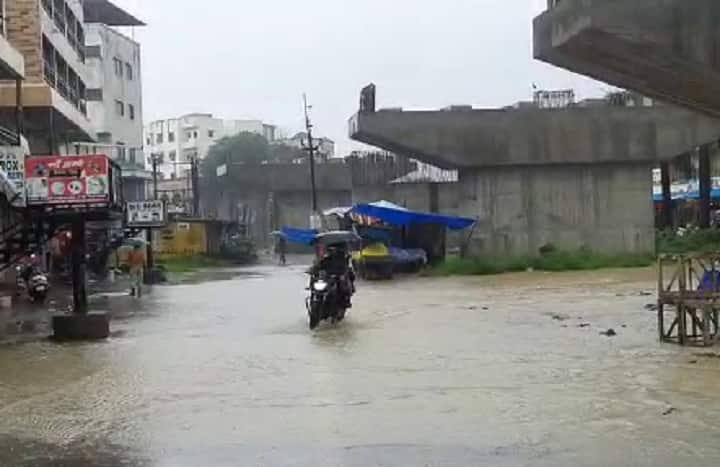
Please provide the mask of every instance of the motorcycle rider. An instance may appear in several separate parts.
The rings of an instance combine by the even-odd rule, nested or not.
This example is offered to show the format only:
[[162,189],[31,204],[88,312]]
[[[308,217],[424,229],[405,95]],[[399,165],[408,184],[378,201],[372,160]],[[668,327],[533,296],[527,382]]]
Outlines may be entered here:
[[310,269],[311,278],[316,278],[320,271],[325,271],[328,275],[340,277],[340,287],[346,308],[352,307],[351,298],[355,291],[354,280],[355,282],[355,275],[350,263],[350,256],[347,244],[335,244],[327,246],[321,254],[321,256]]

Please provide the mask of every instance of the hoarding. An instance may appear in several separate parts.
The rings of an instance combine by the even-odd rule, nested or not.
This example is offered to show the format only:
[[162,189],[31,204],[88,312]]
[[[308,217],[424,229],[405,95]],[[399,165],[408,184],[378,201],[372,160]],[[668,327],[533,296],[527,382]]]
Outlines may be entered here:
[[157,200],[153,201],[128,202],[126,206],[126,221],[128,227],[142,228],[145,227],[162,227],[166,225],[167,219],[165,205],[162,200]]
[[110,161],[106,155],[83,155],[81,156],[35,156],[26,158],[25,165],[25,178],[27,198],[27,204],[32,205],[89,204],[111,203],[110,170]]
[[6,181],[11,185],[12,195],[7,197],[12,200],[12,206],[21,207],[25,206],[25,149],[21,146],[0,146],[0,171],[4,172]]

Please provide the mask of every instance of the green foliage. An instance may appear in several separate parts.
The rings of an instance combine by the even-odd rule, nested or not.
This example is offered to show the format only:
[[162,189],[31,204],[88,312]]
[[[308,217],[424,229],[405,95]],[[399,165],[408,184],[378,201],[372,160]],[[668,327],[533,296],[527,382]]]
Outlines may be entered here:
[[683,253],[696,253],[715,252],[720,251],[720,229],[707,229],[703,230],[690,228],[676,232],[670,230],[658,231],[656,238],[658,253],[665,253],[676,254]]
[[265,162],[291,162],[295,159],[303,157],[304,153],[301,149],[279,144],[271,144],[261,135],[248,132],[243,132],[233,136],[223,138],[215,143],[210,149],[207,156],[202,164],[202,175],[213,179],[216,175],[216,168],[224,164],[259,164]]
[[180,257],[158,261],[158,264],[166,271],[170,273],[187,273],[194,272],[200,269],[204,269],[216,267],[222,267],[227,265],[227,262],[221,259],[202,255],[195,255],[197,256]]
[[566,271],[593,270],[605,268],[620,268],[643,267],[651,265],[655,259],[651,254],[606,254],[596,253],[586,249],[571,251],[548,249],[547,253],[536,256],[506,256],[467,258],[449,258],[431,270],[431,274],[441,276],[466,275],[488,275],[529,270],[550,271]]
[[220,255],[221,257],[235,262],[241,264],[245,264],[253,262],[257,260],[257,255],[254,242],[251,239],[239,236],[235,236],[222,243],[220,250]]

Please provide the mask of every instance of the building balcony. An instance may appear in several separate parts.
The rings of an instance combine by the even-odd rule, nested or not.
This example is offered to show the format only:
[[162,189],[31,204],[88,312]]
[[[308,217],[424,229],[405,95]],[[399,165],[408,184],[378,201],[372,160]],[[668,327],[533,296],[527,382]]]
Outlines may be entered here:
[[[23,79],[25,75],[25,67],[23,55],[7,40],[6,33],[7,20],[4,16],[0,16],[0,80],[12,80]],[[0,13],[5,13],[5,0],[0,0]]]
[[[94,141],[94,130],[86,115],[80,109],[53,87],[46,83],[23,83],[22,90],[22,101],[24,109],[24,130],[29,139],[33,135],[42,140],[47,142],[52,129],[55,136],[55,142],[59,144],[68,141]],[[13,121],[16,99],[16,90],[14,85],[0,85],[0,121]],[[31,145],[32,152],[37,152],[38,148]],[[42,148],[38,150],[47,150],[47,148]]]
[[720,118],[720,64],[717,47],[717,32],[720,27],[720,4],[715,0],[548,0],[548,10],[534,20],[534,54],[537,59],[654,98],[697,110]]

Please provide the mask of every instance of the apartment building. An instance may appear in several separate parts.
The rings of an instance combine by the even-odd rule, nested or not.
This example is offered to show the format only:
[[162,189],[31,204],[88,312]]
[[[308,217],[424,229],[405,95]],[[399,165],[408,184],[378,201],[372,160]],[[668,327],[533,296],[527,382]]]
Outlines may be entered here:
[[14,204],[17,208],[23,204],[22,193],[24,185],[22,172],[17,164],[18,159],[22,159],[27,149],[23,147],[22,133],[23,121],[20,104],[22,95],[22,81],[25,76],[25,63],[24,58],[20,53],[7,39],[7,19],[5,13],[5,0],[0,0],[0,12],[2,16],[0,20],[0,81],[12,83],[19,92],[14,106],[8,108],[2,113],[4,121],[0,127],[0,200],[0,228],[5,228],[6,224],[2,219],[9,210],[9,205]]
[[[325,137],[317,137],[313,136],[313,143],[317,148],[317,158],[323,160],[331,159],[335,157],[335,143],[332,139]],[[299,132],[290,138],[280,139],[275,142],[281,144],[299,149],[307,148],[308,142],[308,134],[305,132]]]
[[150,122],[145,128],[145,139],[146,169],[152,170],[153,157],[157,160],[158,171],[164,179],[185,178],[190,170],[190,161],[195,158],[204,160],[211,146],[224,137],[236,135],[242,132],[249,132],[262,135],[270,142],[275,140],[276,127],[258,120],[244,119],[221,119],[207,113],[193,113],[174,118]]
[[[87,107],[85,99],[88,77],[85,53],[85,32],[83,4],[78,0],[4,0],[2,4],[4,36],[12,47],[24,58],[25,76],[19,97],[16,85],[8,83],[0,85],[0,118],[5,126],[14,120],[16,103],[20,97],[24,110],[23,129],[33,154],[57,153],[60,145],[67,141],[91,141],[95,139],[93,128],[87,115]],[[101,0],[84,0],[88,2],[98,2]]]
[[85,51],[88,76],[86,95],[88,114],[98,143],[90,151],[101,149],[121,165],[124,183],[125,198],[132,201],[144,199],[151,176],[145,169],[145,158],[143,152],[142,85],[141,45],[130,37],[128,28],[141,27],[146,24],[109,1],[85,0],[84,6],[85,22]]

